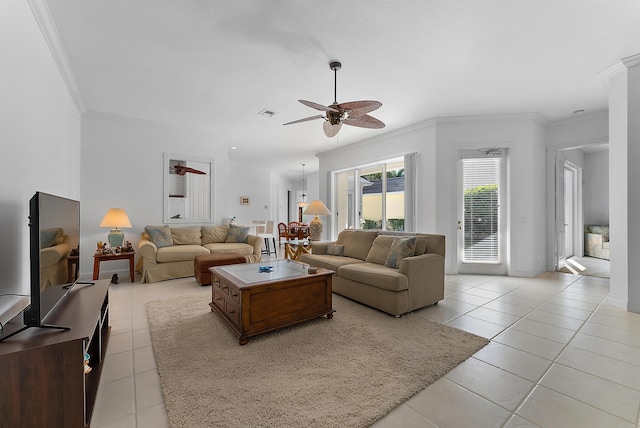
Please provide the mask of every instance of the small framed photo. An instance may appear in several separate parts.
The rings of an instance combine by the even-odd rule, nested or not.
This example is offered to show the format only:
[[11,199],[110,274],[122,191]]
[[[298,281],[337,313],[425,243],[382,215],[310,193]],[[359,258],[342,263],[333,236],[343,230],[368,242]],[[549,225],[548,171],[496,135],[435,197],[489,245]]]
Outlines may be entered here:
[[244,205],[249,205],[250,203],[250,198],[247,196],[241,196],[240,201],[241,204]]

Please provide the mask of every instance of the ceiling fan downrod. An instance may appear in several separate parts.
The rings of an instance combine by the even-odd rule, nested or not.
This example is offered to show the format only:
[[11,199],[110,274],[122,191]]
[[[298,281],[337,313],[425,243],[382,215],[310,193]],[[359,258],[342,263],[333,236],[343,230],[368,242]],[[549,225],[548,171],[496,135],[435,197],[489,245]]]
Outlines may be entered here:
[[337,71],[341,69],[341,63],[338,61],[333,61],[331,62],[330,63],[330,69],[334,71],[334,104],[338,105],[337,104]]

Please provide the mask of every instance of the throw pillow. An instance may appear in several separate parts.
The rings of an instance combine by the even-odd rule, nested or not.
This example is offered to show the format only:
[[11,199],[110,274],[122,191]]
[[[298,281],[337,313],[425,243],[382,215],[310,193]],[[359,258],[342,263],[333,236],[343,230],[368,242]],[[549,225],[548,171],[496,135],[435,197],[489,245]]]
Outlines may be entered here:
[[425,236],[417,236],[416,239],[415,251],[414,255],[421,255],[426,254],[427,248],[427,237]]
[[42,230],[40,234],[40,247],[41,249],[50,247],[62,243],[63,230],[60,228],[52,228],[50,229]]
[[380,265],[384,265],[386,261],[390,251],[391,246],[396,236],[390,235],[378,235],[373,242],[373,243],[365,261],[369,263],[374,263]]
[[151,242],[155,244],[157,248],[161,248],[171,246],[173,245],[173,241],[170,228],[167,226],[145,226],[145,230],[149,236]]
[[170,228],[174,246],[175,245],[201,245],[201,227],[190,227]]
[[247,243],[247,238],[249,231],[250,227],[241,227],[230,224],[229,227],[229,231],[227,236],[226,243]]
[[226,226],[202,226],[202,245],[214,243],[222,243],[226,242],[229,230],[229,227],[225,225]]
[[413,255],[415,251],[415,247],[416,237],[406,238],[396,237],[393,242],[388,256],[385,265],[387,267],[398,268],[401,261],[405,258]]
[[343,256],[344,249],[344,245],[332,244],[328,244],[326,249],[326,253],[327,255],[338,256]]

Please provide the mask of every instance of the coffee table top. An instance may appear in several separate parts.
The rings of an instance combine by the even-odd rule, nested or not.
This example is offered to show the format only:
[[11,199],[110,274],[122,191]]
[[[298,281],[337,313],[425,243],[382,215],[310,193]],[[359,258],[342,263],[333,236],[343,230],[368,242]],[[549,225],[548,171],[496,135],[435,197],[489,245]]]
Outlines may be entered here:
[[[251,284],[261,282],[288,279],[309,275],[308,270],[309,265],[291,260],[287,259],[280,259],[266,262],[220,266],[214,268],[234,277],[246,284]],[[271,269],[267,272],[260,272],[261,267],[263,268],[270,267]],[[323,269],[318,269],[318,274],[330,272]]]

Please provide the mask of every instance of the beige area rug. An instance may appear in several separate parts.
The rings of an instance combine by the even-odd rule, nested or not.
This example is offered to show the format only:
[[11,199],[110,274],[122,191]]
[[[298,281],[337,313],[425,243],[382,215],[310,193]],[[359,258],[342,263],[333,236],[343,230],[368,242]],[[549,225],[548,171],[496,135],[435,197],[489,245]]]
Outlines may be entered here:
[[566,261],[568,266],[561,269],[560,272],[571,273],[578,275],[606,278],[610,278],[610,264],[609,260],[600,259],[592,257],[572,257]]
[[246,346],[240,346],[237,339],[208,306],[208,300],[191,296],[147,303],[147,309],[153,347],[170,424],[174,427],[363,427],[368,426],[459,364],[488,343],[486,339],[409,314],[398,319],[333,294],[333,306],[336,310],[333,319],[322,318],[251,338]]

